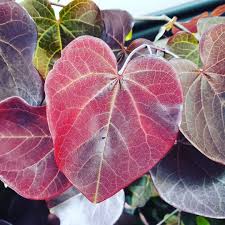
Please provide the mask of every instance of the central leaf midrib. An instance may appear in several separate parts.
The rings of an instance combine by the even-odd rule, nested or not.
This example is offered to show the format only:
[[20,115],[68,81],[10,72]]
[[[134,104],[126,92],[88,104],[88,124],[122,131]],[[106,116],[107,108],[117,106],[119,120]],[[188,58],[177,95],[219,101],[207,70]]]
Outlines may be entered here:
[[110,108],[108,121],[106,126],[107,128],[105,138],[106,136],[105,140],[102,153],[101,154],[101,159],[99,167],[98,175],[97,176],[96,189],[94,197],[94,203],[96,203],[98,202],[98,198],[100,182],[102,167],[104,158],[104,154],[108,137],[109,128],[111,123],[112,115],[115,103],[119,88],[119,86],[116,82],[114,88],[117,88],[114,91],[111,102]]

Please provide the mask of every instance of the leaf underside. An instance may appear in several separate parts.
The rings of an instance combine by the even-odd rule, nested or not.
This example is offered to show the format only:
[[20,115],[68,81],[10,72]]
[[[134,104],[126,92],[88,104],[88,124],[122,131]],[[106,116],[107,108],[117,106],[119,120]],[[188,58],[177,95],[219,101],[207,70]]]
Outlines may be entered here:
[[46,115],[46,107],[32,107],[28,105],[20,98],[13,97],[1,102],[0,107],[0,179],[6,183],[10,187],[22,196],[31,199],[48,199],[58,195],[71,186],[67,179],[65,177],[58,169],[54,161],[53,142],[48,127]]
[[8,0],[0,1],[0,100],[3,100],[9,97],[14,96],[18,96],[22,98],[32,105],[40,105],[43,100],[44,93],[43,92],[43,84],[41,78],[37,72],[34,68],[32,64],[32,57],[35,50],[37,39],[37,34],[35,25],[33,21],[28,14],[23,8],[13,1]]
[[54,139],[57,163],[60,169],[75,186],[80,191],[92,202],[101,202],[125,187],[142,175],[157,163],[168,151],[176,139],[180,117],[182,99],[181,89],[173,68],[163,59],[148,56],[136,58],[129,63],[123,75],[119,76],[117,72],[117,61],[111,49],[101,40],[93,37],[83,36],[70,43],[63,52],[61,59],[57,62],[47,78],[45,88],[48,107],[47,111],[51,133]]
[[225,218],[224,214],[225,208],[225,170],[223,165],[214,162],[203,155],[188,142],[187,142],[183,136],[178,139],[178,144],[174,146],[172,150],[156,167],[151,170],[152,179],[160,195],[166,202],[183,211],[212,218]]

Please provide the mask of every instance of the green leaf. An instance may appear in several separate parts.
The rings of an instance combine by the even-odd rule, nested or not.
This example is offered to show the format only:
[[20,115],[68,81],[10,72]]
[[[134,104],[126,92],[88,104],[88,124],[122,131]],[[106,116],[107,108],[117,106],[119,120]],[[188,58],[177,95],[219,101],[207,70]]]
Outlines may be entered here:
[[[164,217],[164,220],[166,220],[165,223],[167,225],[177,225],[179,223],[179,219],[178,216],[174,215],[172,216],[168,214],[167,213]],[[184,224],[181,220],[181,225],[185,225]]]
[[197,215],[196,220],[197,225],[210,225],[210,222],[205,218],[201,216],[198,216]]
[[125,41],[129,41],[132,40],[133,34],[133,30],[131,30],[127,35],[125,38]]
[[201,37],[203,33],[212,27],[219,24],[225,24],[225,17],[206,17],[208,18],[203,18],[199,19],[198,23],[197,24],[198,33],[199,33]]
[[179,32],[170,38],[167,44],[169,48],[170,52],[171,51],[180,57],[184,59],[187,59],[195,63],[196,65],[201,66],[201,62],[199,52],[199,43],[198,41],[193,34],[184,32]]
[[76,0],[72,1],[59,12],[60,17],[57,21],[53,8],[47,0],[24,0],[21,4],[25,7],[36,23],[38,31],[38,43],[34,58],[34,62],[35,66],[42,76],[45,78],[55,62],[60,56],[63,48],[74,39],[79,36],[84,35],[90,35],[100,37],[102,32],[101,17],[100,11],[96,4],[89,0]]
[[127,197],[128,203],[132,208],[143,207],[147,202],[150,198],[158,195],[156,190],[155,189],[151,180],[150,176],[146,175],[145,175],[139,179],[130,186],[129,185],[128,189],[131,193],[130,199],[129,197],[128,199]]

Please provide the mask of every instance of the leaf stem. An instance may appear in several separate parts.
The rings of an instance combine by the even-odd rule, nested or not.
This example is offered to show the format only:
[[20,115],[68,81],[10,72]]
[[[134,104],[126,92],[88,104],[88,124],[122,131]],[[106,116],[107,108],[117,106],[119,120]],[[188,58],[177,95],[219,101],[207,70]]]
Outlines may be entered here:
[[156,225],[161,225],[169,219],[170,217],[179,212],[179,210],[177,209],[175,210],[162,220]]
[[140,219],[144,225],[149,225],[149,224],[144,215],[140,212],[139,211],[139,215]]
[[153,53],[152,54],[152,49],[153,49],[164,52],[168,54],[169,54],[175,58],[179,58],[180,57],[170,51],[164,48],[162,48],[152,45],[147,44],[143,44],[139,46],[132,51],[129,55],[121,69],[118,73],[120,75],[122,75],[125,70],[127,66],[127,65],[134,55],[134,54],[143,49],[147,47],[148,50],[151,56]]
[[62,7],[62,8],[66,6],[65,5],[58,3],[54,3],[56,2],[49,1],[50,4],[55,6]]
[[[135,17],[134,19],[137,21],[161,21],[170,22],[171,20],[171,18],[166,15],[163,15],[159,16],[143,16]],[[181,30],[186,32],[191,33],[188,29],[178,22],[174,22],[174,25]]]

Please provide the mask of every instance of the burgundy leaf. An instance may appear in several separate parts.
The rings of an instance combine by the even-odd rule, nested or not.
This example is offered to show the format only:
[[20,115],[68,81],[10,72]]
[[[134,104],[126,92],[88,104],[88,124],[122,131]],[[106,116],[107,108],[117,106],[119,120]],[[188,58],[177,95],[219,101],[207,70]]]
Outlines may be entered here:
[[29,104],[34,105],[39,105],[43,100],[44,93],[43,90],[43,83],[39,75],[35,69],[32,63],[32,57],[36,46],[37,38],[37,34],[36,27],[34,22],[26,11],[14,1],[6,0],[1,0],[0,3],[0,100],[13,96],[17,96],[21,97],[26,100]]
[[165,60],[154,57],[137,57],[130,62],[122,75],[118,75],[116,58],[110,48],[100,39],[87,36],[83,36],[75,40],[64,49],[61,59],[56,64],[46,80],[47,111],[50,129],[54,139],[57,163],[60,169],[75,186],[79,190],[90,200],[94,202],[101,202],[125,187],[142,175],[152,167],[166,154],[173,144],[177,135],[181,109],[182,95],[180,86],[173,68]]
[[222,165],[214,162],[207,158],[199,152],[189,143],[181,137],[173,148],[173,150],[155,167],[151,171],[153,181],[161,197],[167,202],[180,210],[199,215],[216,218],[225,218],[225,167]]
[[31,199],[49,199],[65,191],[70,185],[70,184],[63,174],[59,171],[54,161],[53,144],[51,136],[48,127],[46,116],[46,107],[32,107],[28,105],[21,99],[16,97],[14,98],[10,98],[4,101],[0,105],[0,179],[22,196]]
[[225,96],[224,92],[225,90],[225,52],[223,51],[225,47],[225,25],[217,25],[206,32],[200,41],[200,54],[203,64],[203,69],[198,69],[196,65],[187,60],[178,59],[170,61],[178,72],[182,85],[185,98],[183,114],[182,119],[181,130],[183,133],[195,147],[212,160],[225,164],[225,143],[224,138],[225,134],[224,115],[225,110],[224,106]]
[[116,56],[118,62],[121,60],[126,52],[126,50],[124,46],[125,40],[126,35],[132,30],[133,24],[133,19],[131,15],[126,11],[120,10],[102,10],[101,12],[104,25],[104,29],[103,31],[102,38],[111,48]]

